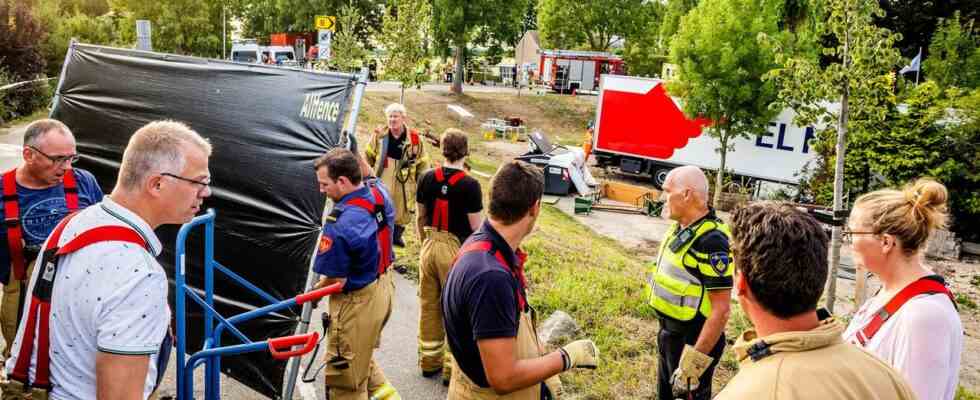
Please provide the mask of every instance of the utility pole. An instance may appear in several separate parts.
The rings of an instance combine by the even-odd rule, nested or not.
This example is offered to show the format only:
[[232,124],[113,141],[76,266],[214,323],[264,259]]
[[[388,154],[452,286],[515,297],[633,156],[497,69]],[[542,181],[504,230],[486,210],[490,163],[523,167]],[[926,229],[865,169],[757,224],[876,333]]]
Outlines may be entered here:
[[222,4],[222,23],[223,21],[222,30],[222,59],[227,59],[226,40],[227,35],[226,32],[226,27],[227,23],[226,18],[226,7]]

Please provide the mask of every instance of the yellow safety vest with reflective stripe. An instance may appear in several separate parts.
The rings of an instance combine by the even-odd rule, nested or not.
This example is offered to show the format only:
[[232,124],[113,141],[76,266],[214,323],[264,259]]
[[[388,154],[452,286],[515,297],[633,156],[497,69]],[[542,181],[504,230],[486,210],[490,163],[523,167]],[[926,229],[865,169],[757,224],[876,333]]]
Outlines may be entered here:
[[731,276],[735,268],[729,252],[724,259],[711,260],[714,255],[701,253],[690,247],[700,238],[711,231],[718,230],[731,239],[730,228],[723,222],[709,217],[688,228],[693,230],[693,237],[674,252],[669,246],[682,231],[677,223],[673,224],[661,244],[657,262],[650,268],[647,290],[650,305],[660,313],[680,321],[691,321],[699,312],[707,318],[711,311],[711,304],[701,281],[687,269],[695,269],[705,276],[712,277]]

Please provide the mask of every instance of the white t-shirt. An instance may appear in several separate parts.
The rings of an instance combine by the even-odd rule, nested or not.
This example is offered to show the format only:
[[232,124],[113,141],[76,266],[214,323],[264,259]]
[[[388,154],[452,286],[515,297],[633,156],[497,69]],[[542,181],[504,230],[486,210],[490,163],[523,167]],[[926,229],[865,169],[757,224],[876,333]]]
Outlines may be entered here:
[[[135,355],[149,355],[149,367],[144,387],[143,399],[147,398],[156,385],[157,369],[157,355],[168,329],[171,314],[167,301],[168,281],[164,271],[154,258],[162,249],[160,242],[148,224],[134,213],[105,197],[102,202],[84,209],[66,227],[59,242],[62,246],[82,232],[98,226],[117,225],[135,229],[148,244],[152,254],[136,244],[120,242],[103,242],[94,244],[62,257],[59,263],[51,301],[50,342],[52,399],[95,399],[97,393],[95,360],[98,352]],[[9,376],[15,366],[26,324],[21,323],[5,368]],[[33,287],[40,271],[40,266],[33,271],[29,288]],[[34,380],[36,361],[35,357],[31,362],[29,377]],[[30,302],[26,300],[24,310],[25,316]]]
[[[949,400],[954,398],[958,382],[960,361],[964,338],[963,328],[958,314],[949,298],[943,294],[916,296],[907,302],[892,316],[886,321],[875,335],[864,347],[897,370],[907,381],[919,400]],[[866,302],[854,316],[843,336],[845,340],[861,346],[855,335],[870,322],[876,312],[888,302],[878,294]]]

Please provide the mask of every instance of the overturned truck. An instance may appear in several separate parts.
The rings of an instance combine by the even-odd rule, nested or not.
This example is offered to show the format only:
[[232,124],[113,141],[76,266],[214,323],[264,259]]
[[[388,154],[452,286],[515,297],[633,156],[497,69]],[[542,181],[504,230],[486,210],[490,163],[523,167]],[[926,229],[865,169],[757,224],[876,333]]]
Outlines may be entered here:
[[[55,96],[51,116],[68,124],[75,134],[81,159],[78,166],[94,173],[106,193],[114,187],[123,151],[133,131],[150,121],[168,119],[184,122],[210,140],[214,147],[210,163],[213,194],[204,204],[220,213],[215,227],[214,258],[267,293],[285,299],[303,292],[311,275],[311,262],[320,231],[325,201],[316,184],[312,161],[334,146],[353,146],[353,136],[345,133],[345,117],[350,113],[346,132],[353,132],[365,75],[315,72],[71,43]],[[286,363],[261,352],[224,359],[221,371],[269,397],[282,397]],[[289,310],[245,323],[239,328],[246,336],[259,339],[291,335],[300,323],[300,310]],[[216,281],[216,309],[226,316],[262,307],[264,299],[227,281]],[[188,284],[201,289],[203,280],[200,254],[204,251],[200,237],[190,237],[186,267]],[[177,226],[166,226],[157,231],[165,249],[159,258],[173,283]],[[196,351],[202,343],[203,322],[200,311],[192,307],[187,319],[189,351]]]

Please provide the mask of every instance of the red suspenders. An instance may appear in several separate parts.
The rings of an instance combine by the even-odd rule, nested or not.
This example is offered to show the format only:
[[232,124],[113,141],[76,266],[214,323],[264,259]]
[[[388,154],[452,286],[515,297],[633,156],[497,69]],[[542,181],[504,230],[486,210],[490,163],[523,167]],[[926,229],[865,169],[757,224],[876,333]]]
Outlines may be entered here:
[[877,311],[871,321],[855,335],[862,346],[866,345],[874,336],[891,316],[895,314],[905,303],[914,297],[924,294],[944,294],[948,296],[955,306],[956,302],[954,297],[950,290],[940,281],[934,276],[926,276],[910,284],[904,288],[896,295],[883,307]]
[[[23,234],[20,220],[15,168],[3,174],[3,187],[4,221],[7,231],[7,241],[11,262],[12,278],[21,281],[26,280],[26,267],[27,263],[24,256]],[[65,195],[65,200],[70,214],[78,210],[78,193],[76,181],[72,169],[67,169],[64,176],[63,184]]]
[[[32,387],[50,390],[52,386],[50,379],[50,331],[49,327],[51,300],[60,257],[72,253],[92,244],[111,241],[130,242],[147,249],[147,245],[139,233],[130,228],[121,226],[99,226],[83,232],[64,245],[59,247],[60,236],[70,220],[77,214],[71,214],[58,224],[48,239],[37,266],[44,269],[38,270],[27,315],[25,328],[21,340],[16,364],[11,374],[11,378],[24,384],[25,388]],[[34,354],[38,354],[34,382],[29,381],[29,366]],[[34,344],[36,331],[38,346],[35,353]]]
[[489,240],[476,240],[463,245],[456,257],[453,263],[454,264],[466,253],[481,251],[482,252],[493,252],[495,258],[502,266],[508,269],[513,277],[519,281],[519,287],[515,294],[518,299],[519,312],[524,312],[527,307],[527,302],[525,296],[525,292],[527,285],[526,278],[523,272],[523,258],[521,254],[517,255],[521,258],[516,266],[511,267],[501,251],[493,249],[493,243]]
[[466,175],[464,171],[457,171],[446,180],[444,173],[443,168],[435,168],[435,178],[437,183],[441,184],[439,192],[436,195],[432,217],[429,225],[437,229],[449,232],[449,214],[448,191],[453,186]]
[[388,219],[385,213],[384,198],[380,190],[375,185],[369,185],[375,201],[372,203],[360,197],[353,198],[347,202],[347,204],[361,208],[365,210],[374,217],[378,225],[377,234],[377,238],[380,250],[380,258],[378,264],[378,272],[379,276],[385,273],[392,262],[391,258],[393,253],[391,231],[388,225]]

